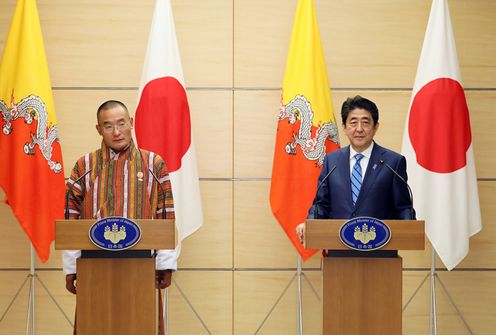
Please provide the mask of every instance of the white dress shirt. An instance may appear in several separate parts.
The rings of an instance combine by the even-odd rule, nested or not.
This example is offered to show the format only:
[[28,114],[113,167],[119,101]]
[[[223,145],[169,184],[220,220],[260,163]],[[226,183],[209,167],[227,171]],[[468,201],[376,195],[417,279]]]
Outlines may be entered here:
[[[362,171],[362,182],[364,179],[365,175],[370,159],[372,151],[374,146],[374,142],[372,142],[370,146],[365,150],[361,153],[364,157],[360,160],[360,164]],[[354,164],[355,166],[356,160],[355,156],[358,152],[353,149],[351,145],[350,146],[350,179],[351,177]]]

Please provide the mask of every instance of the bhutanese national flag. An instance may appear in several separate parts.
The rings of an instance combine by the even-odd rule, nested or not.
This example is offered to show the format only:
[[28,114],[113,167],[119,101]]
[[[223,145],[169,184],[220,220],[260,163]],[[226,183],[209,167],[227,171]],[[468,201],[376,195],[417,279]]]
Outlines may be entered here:
[[299,0],[288,55],[282,93],[275,148],[270,195],[270,203],[274,215],[301,256],[305,260],[314,254],[317,250],[307,250],[300,244],[295,231],[297,225],[305,221],[316,192],[318,178],[325,154],[339,148],[338,131],[334,115],[324,57],[313,0]]
[[2,129],[0,136],[0,185],[5,191],[6,201],[11,207],[15,216],[30,239],[40,259],[44,262],[49,258],[50,245],[54,238],[54,220],[63,217],[64,198],[65,188],[61,149],[58,138],[57,123],[48,69],[39,18],[35,0],[19,0],[16,7],[0,65],[0,108],[1,112],[0,125]]

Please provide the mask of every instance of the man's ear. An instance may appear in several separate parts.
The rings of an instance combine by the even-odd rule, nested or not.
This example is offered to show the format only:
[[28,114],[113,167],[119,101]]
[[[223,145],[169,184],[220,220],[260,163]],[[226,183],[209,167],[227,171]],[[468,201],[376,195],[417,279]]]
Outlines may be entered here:
[[95,126],[98,133],[102,136],[103,136],[103,134],[102,127],[98,124]]
[[134,121],[133,117],[130,117],[130,121],[129,121],[131,126],[131,130],[132,129],[134,125]]

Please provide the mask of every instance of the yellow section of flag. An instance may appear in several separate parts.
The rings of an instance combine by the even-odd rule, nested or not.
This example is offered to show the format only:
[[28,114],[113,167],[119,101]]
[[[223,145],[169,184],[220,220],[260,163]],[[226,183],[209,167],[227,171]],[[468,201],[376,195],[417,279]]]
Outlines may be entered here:
[[293,28],[287,60],[283,86],[283,99],[282,103],[286,105],[297,95],[303,95],[311,103],[311,107],[314,114],[313,125],[318,126],[319,122],[330,122],[335,123],[333,107],[330,92],[329,81],[327,76],[326,65],[313,0],[300,0],[298,6]]
[[46,106],[48,117],[48,125],[55,125],[57,122],[55,112],[47,61],[39,19],[38,12],[35,0],[20,0],[17,4],[9,33],[6,42],[0,67],[0,99],[10,105],[12,94],[17,104],[22,99],[30,95],[34,95],[39,96]]

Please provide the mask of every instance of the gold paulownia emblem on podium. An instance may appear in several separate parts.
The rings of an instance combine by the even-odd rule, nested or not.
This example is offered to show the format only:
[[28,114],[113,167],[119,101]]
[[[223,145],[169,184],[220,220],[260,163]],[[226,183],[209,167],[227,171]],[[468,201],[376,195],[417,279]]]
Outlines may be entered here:
[[120,241],[125,239],[126,237],[126,230],[125,226],[121,226],[120,229],[116,223],[115,222],[112,226],[112,230],[109,225],[104,228],[104,237],[105,239],[110,241],[114,244],[116,244]]
[[363,224],[361,229],[357,225],[354,230],[354,238],[365,244],[366,244],[371,241],[373,241],[376,237],[376,230],[373,226],[369,229],[368,225],[367,224]]

